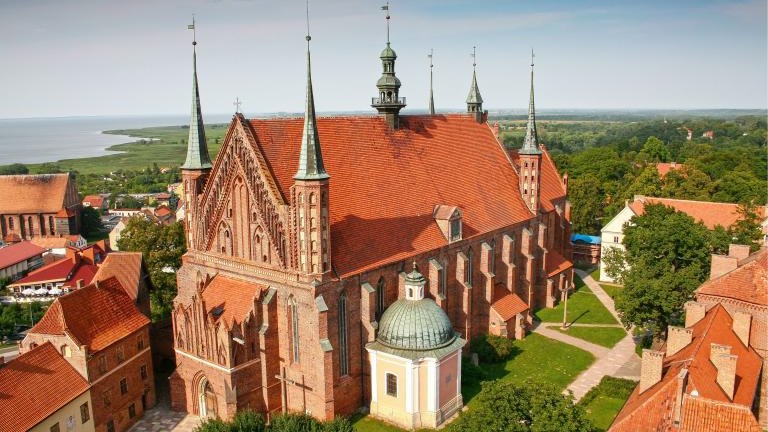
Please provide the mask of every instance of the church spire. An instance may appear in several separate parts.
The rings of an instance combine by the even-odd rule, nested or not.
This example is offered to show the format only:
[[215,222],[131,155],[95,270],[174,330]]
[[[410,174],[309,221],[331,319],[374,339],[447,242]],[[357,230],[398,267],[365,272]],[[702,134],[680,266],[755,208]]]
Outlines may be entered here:
[[309,47],[311,37],[308,33],[306,37],[307,43],[307,80],[304,124],[298,170],[294,176],[295,180],[318,180],[330,178],[324,167],[317,126],[311,76],[310,48]]
[[376,83],[379,92],[379,96],[372,99],[372,107],[376,109],[380,114],[384,114],[388,125],[393,129],[397,129],[399,125],[399,111],[406,106],[405,98],[399,98],[399,90],[401,83],[395,74],[395,61],[397,57],[396,52],[391,48],[389,37],[390,33],[389,28],[390,17],[389,10],[389,3],[380,8],[386,12],[387,32],[387,39],[386,46],[379,56],[382,62],[382,75]]
[[518,154],[541,154],[541,150],[539,146],[536,125],[535,116],[534,93],[534,54],[532,49],[531,54],[531,77],[530,92],[528,112],[528,120],[526,130],[526,134],[523,145]]
[[473,113],[478,121],[482,121],[482,115],[483,111],[482,106],[483,100],[480,94],[480,91],[477,83],[476,72],[476,47],[473,47],[473,51],[471,55],[473,59],[473,75],[469,93],[466,100],[468,113]]
[[201,170],[210,169],[212,165],[208,151],[201,109],[198,85],[196,63],[196,45],[195,22],[193,16],[193,23],[187,27],[193,31],[193,81],[192,108],[189,131],[187,154],[185,162],[180,168],[190,170]]
[[429,102],[429,115],[435,115],[434,99],[433,92],[433,51],[434,50],[430,49],[430,54],[428,55],[430,62],[430,79]]

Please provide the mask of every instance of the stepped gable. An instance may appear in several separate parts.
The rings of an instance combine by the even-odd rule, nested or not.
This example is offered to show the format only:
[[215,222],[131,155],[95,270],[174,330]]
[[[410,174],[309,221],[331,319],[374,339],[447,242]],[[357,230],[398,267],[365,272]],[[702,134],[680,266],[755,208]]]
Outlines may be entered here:
[[0,194],[3,198],[0,202],[0,214],[45,213],[58,213],[65,205],[65,199],[67,187],[69,180],[69,174],[17,175],[0,176]]
[[[731,430],[758,431],[757,422],[750,410],[758,390],[758,382],[762,364],[760,356],[751,348],[746,347],[732,330],[733,320],[722,305],[717,304],[698,322],[693,326],[692,342],[675,354],[664,358],[662,379],[641,394],[637,386],[614,421],[610,431],[671,430],[677,391],[678,376],[683,369],[688,369],[687,383],[683,391],[684,395],[680,431],[716,431]],[[732,347],[730,353],[737,356],[735,387],[732,401],[717,383],[717,369],[710,360],[710,350],[713,343]],[[732,429],[733,425],[742,423],[755,426],[741,429]],[[687,406],[692,399],[695,405]],[[703,421],[708,423],[704,428]]]
[[6,432],[22,432],[30,429],[88,390],[89,385],[81,375],[64,359],[50,342],[47,342],[16,358],[0,368],[0,430]]
[[148,325],[150,321],[136,307],[115,276],[105,280],[94,283],[56,299],[42,318],[29,332],[37,334],[62,334],[67,333],[80,344],[87,345],[91,353],[101,350]]
[[108,254],[93,278],[100,281],[115,277],[126,292],[134,301],[137,299],[139,287],[141,281],[142,257],[142,252],[113,252]]
[[[317,123],[325,168],[330,177],[331,236],[334,268],[343,277],[443,246],[447,243],[432,216],[435,204],[459,206],[463,213],[463,233],[466,238],[528,220],[531,216],[520,195],[517,174],[503,148],[487,124],[477,123],[470,115],[400,116],[400,127],[393,131],[381,117],[353,116],[318,118]],[[298,161],[303,123],[303,118],[289,119],[266,119],[249,121],[259,151],[263,153],[283,198],[288,197]]]
[[216,275],[205,288],[202,294],[202,298],[205,304],[206,312],[217,322],[224,323],[227,329],[231,329],[236,323],[243,323],[254,309],[254,303],[268,287],[265,285],[242,281],[220,275]]

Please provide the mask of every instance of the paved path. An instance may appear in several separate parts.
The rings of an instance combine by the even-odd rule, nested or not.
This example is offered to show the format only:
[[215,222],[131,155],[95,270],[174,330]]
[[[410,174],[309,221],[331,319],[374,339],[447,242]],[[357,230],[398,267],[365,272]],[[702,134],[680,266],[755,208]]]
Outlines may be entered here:
[[[544,336],[570,344],[587,351],[596,356],[597,360],[592,366],[582,373],[568,386],[567,390],[571,391],[578,402],[589,390],[598,384],[604,376],[616,376],[624,378],[639,379],[640,361],[635,352],[635,344],[630,332],[612,348],[610,349],[546,328],[542,325],[538,325],[533,331]],[[575,268],[576,273],[584,281],[587,286],[619,322],[619,317],[615,310],[615,305],[613,300],[588,273]],[[618,327],[615,325],[598,325],[574,324],[574,326],[593,327]]]
[[157,406],[145,412],[143,416],[128,432],[193,432],[196,427],[200,424],[200,418],[196,416],[185,413],[172,411],[166,406],[162,404],[158,404]]

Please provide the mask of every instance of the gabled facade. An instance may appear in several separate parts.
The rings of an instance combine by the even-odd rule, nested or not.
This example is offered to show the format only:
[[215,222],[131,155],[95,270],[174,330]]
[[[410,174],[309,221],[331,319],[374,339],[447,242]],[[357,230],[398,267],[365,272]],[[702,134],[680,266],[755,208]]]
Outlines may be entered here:
[[[177,368],[171,378],[172,408],[205,416],[232,417],[237,410],[248,408],[267,413],[286,411],[306,412],[321,419],[352,413],[372,402],[371,368],[365,344],[376,340],[379,321],[389,306],[406,296],[404,268],[415,261],[426,277],[425,296],[433,300],[464,340],[491,331],[491,305],[513,292],[529,309],[557,303],[562,288],[572,283],[569,210],[566,186],[545,149],[535,140],[537,168],[535,208],[529,207],[520,188],[526,154],[505,149],[483,117],[473,113],[417,116],[400,114],[399,80],[394,76],[395,53],[388,44],[381,56],[385,72],[378,84],[380,99],[373,101],[381,116],[315,117],[310,69],[304,118],[287,119],[248,119],[239,113],[234,116],[212,168],[196,162],[182,167],[185,189],[185,222],[189,249],[177,274],[178,288],[173,315]],[[190,140],[192,156],[208,152],[200,141]],[[452,235],[451,227],[460,229],[460,236]],[[202,116],[193,110],[192,121]]]

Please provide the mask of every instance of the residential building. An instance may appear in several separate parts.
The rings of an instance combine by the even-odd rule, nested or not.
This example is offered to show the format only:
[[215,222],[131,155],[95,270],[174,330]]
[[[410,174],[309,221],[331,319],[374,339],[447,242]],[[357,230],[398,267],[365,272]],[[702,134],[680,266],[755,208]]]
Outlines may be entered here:
[[109,200],[107,197],[100,195],[88,195],[83,198],[82,203],[83,207],[90,207],[95,209],[101,212],[106,212],[109,208]]
[[[644,208],[646,204],[661,204],[687,214],[696,220],[702,222],[708,229],[712,230],[719,226],[728,229],[742,217],[738,204],[649,197],[636,195],[631,202],[626,202],[623,209],[601,229],[601,257],[605,257],[608,250],[612,248],[624,249],[623,241],[624,237],[624,227],[632,217],[644,214]],[[614,282],[613,278],[605,273],[605,262],[601,260],[600,267],[600,280],[608,282]],[[760,207],[758,211],[762,221],[768,214],[768,209]]]
[[115,251],[119,250],[119,245],[118,243],[121,237],[121,233],[125,228],[129,219],[130,218],[125,217],[121,217],[121,218],[110,232],[109,235],[109,244],[111,249]]
[[[178,291],[173,310],[176,368],[170,378],[172,408],[204,416],[231,418],[236,411],[248,408],[269,414],[285,411],[306,412],[320,419],[351,414],[373,402],[371,359],[366,348],[381,335],[385,312],[408,296],[404,274],[414,261],[426,279],[424,296],[446,315],[452,328],[464,341],[492,331],[491,305],[512,293],[520,298],[528,310],[556,304],[572,281],[567,179],[561,178],[536,132],[532,71],[528,119],[523,147],[510,152],[502,146],[482,107],[477,74],[473,74],[465,113],[432,115],[403,115],[393,48],[388,43],[379,56],[383,70],[372,105],[380,115],[316,117],[309,66],[304,118],[249,119],[235,113],[215,162],[209,158],[202,118],[194,53],[193,98],[187,157],[181,169],[184,185],[185,225],[188,248],[177,275]],[[516,329],[517,313],[495,319],[496,326]]]
[[74,179],[68,174],[42,174],[40,175],[12,175],[0,176],[0,194],[3,198],[0,202],[0,233],[5,242],[11,242],[49,236],[57,237],[78,233],[80,228],[80,218],[81,206]]
[[134,302],[136,306],[142,314],[151,319],[149,294],[152,286],[150,278],[145,264],[141,252],[113,252],[108,254],[92,279],[98,281],[103,281],[115,277],[125,291]]
[[656,164],[656,167],[660,178],[665,177],[669,172],[674,170],[677,171],[682,171],[685,169],[685,165],[680,163],[675,162],[665,163],[661,162]]
[[31,242],[41,247],[48,249],[49,253],[55,255],[62,256],[66,255],[66,249],[69,248],[81,249],[87,247],[87,240],[81,235],[77,234],[75,235],[71,235],[59,237],[41,237],[33,238]]
[[27,351],[5,365],[0,365],[0,429],[4,432],[38,432],[67,431],[94,432],[93,407],[88,382],[63,357],[59,350],[47,341],[36,348]]
[[9,278],[14,281],[43,265],[43,255],[47,250],[28,241],[23,241],[0,248],[0,279]]
[[66,247],[64,258],[55,261],[41,267],[13,283],[8,285],[9,289],[18,294],[30,295],[30,291],[35,291],[34,295],[57,295],[81,288],[90,283],[97,271],[97,267],[103,260],[106,255],[105,242],[101,241],[81,249]]
[[574,262],[590,265],[596,265],[600,263],[601,251],[601,237],[582,234],[572,234],[571,239],[571,245],[573,252],[573,258]]
[[26,353],[47,342],[53,344],[63,357],[90,385],[93,402],[92,406],[94,427],[97,432],[108,431],[122,432],[128,429],[142,416],[144,411],[155,405],[155,391],[150,344],[150,320],[141,313],[117,277],[110,277],[58,298],[53,302],[43,317],[28,333],[20,345],[20,353]]

